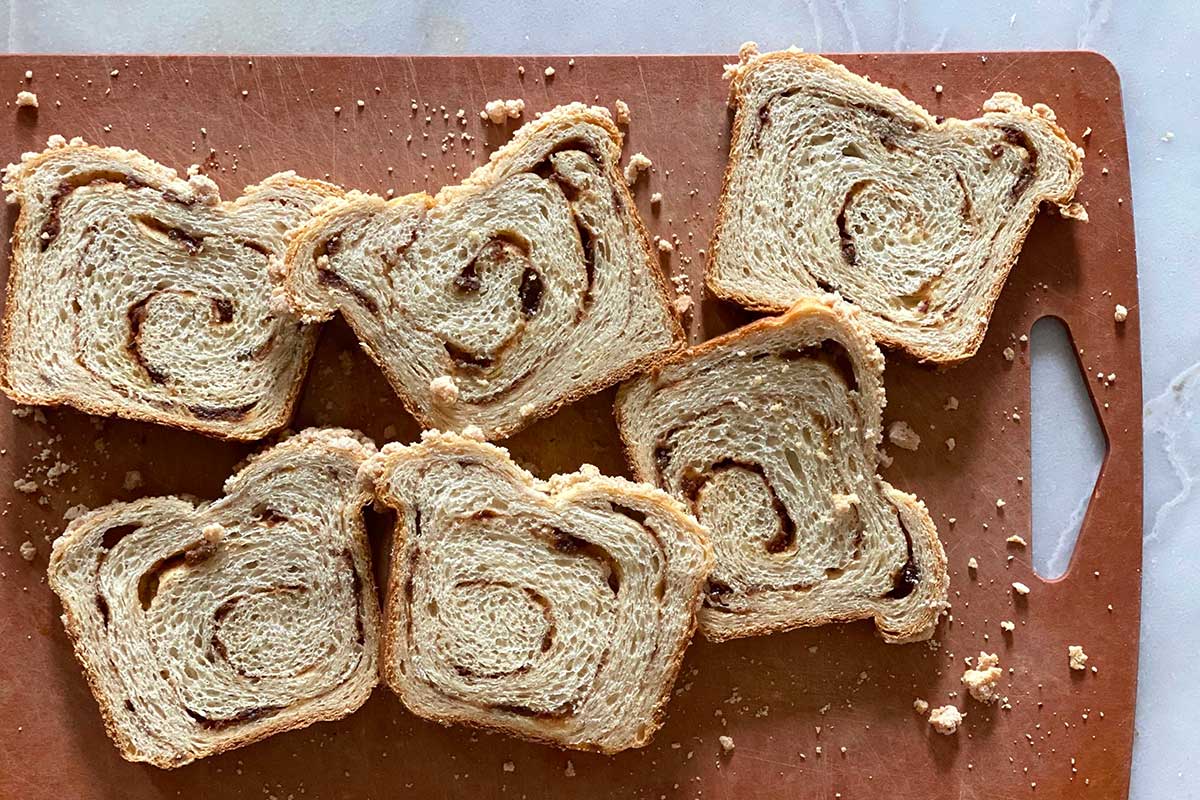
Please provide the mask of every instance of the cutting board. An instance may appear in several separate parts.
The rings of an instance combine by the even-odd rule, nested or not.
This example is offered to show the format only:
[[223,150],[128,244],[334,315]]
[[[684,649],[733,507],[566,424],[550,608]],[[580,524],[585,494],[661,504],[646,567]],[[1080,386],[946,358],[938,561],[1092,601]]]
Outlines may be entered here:
[[[1088,150],[1080,196],[1092,219],[1086,225],[1043,212],[1035,224],[976,358],[938,372],[888,354],[886,420],[906,420],[924,439],[918,452],[897,451],[885,477],[928,501],[950,564],[952,610],[929,643],[889,647],[863,622],[719,644],[696,641],[687,654],[663,728],[647,748],[612,757],[563,751],[416,719],[383,687],[357,713],[170,771],[124,762],[111,745],[59,622],[60,607],[44,578],[50,544],[70,507],[168,493],[217,497],[224,477],[253,447],[126,421],[97,419],[64,408],[29,413],[0,400],[0,503],[4,521],[0,559],[0,797],[49,798],[707,797],[754,798],[1125,797],[1128,783],[1137,661],[1141,526],[1141,409],[1134,236],[1119,79],[1111,64],[1095,53],[838,55],[848,67],[901,90],[937,114],[973,117],[995,89],[1051,104],[1064,128]],[[627,102],[633,111],[624,152],[646,152],[656,167],[635,189],[639,208],[653,234],[680,238],[663,268],[688,278],[699,306],[686,322],[695,342],[750,320],[747,313],[701,295],[703,263],[727,152],[731,119],[720,56],[443,58],[3,56],[0,81],[8,96],[0,156],[11,161],[56,133],[138,149],[181,170],[198,162],[228,197],[276,170],[288,169],[372,192],[430,190],[459,180],[509,137],[517,122],[494,127],[477,116],[488,99],[524,98],[525,117],[567,101]],[[1020,337],[1047,314],[1066,321],[1109,447],[1068,573],[1057,581],[1042,581],[1031,567],[1031,549],[1005,544],[1013,533],[1030,540],[1030,355]],[[358,427],[377,441],[415,439],[419,430],[341,321],[323,331],[294,424]],[[612,390],[579,402],[507,441],[516,458],[542,477],[592,462],[608,473],[627,474],[611,416]],[[999,653],[1007,707],[984,706],[964,696],[964,657]],[[954,736],[937,736],[912,707],[916,697],[965,709],[966,722]],[[1097,671],[1068,669],[1067,645],[1082,644]],[[15,93],[25,87],[39,94],[40,109],[15,109]],[[1133,309],[1124,326],[1113,321],[1116,302]],[[13,488],[22,477],[40,484],[32,495]],[[70,467],[51,487],[47,473],[58,463]],[[37,547],[31,563],[18,553],[26,539]],[[723,756],[719,736],[732,736],[736,750]],[[1009,587],[1016,580],[1033,589],[1021,599]],[[1119,376],[1111,386],[1094,380],[1097,371]]]

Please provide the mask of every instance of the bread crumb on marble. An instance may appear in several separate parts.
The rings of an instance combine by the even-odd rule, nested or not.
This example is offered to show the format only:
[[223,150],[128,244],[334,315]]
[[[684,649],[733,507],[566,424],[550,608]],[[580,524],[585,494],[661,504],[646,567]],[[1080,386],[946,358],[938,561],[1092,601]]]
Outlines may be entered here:
[[21,543],[19,550],[21,557],[26,561],[32,562],[35,558],[37,553],[35,545],[31,541],[27,540]]
[[1114,319],[1117,323],[1121,323],[1125,322],[1128,316],[1128,310],[1123,304],[1115,304]]
[[38,97],[35,93],[23,90],[17,93],[16,100],[16,104],[18,108],[27,107],[38,108],[39,104]]
[[918,698],[913,701],[913,707],[916,713],[923,715],[927,713],[929,709],[929,704],[925,699]]
[[734,740],[729,735],[722,735],[718,737],[718,739],[721,749],[726,754],[731,753],[735,748]]
[[1031,592],[1030,588],[1022,582],[1016,581],[1011,584],[1012,588],[1018,595],[1025,596]]

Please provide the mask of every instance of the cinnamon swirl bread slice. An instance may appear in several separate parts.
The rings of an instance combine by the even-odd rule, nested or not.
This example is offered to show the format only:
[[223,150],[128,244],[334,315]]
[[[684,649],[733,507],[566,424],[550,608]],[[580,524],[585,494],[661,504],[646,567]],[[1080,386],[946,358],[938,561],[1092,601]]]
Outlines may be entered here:
[[29,154],[6,170],[4,187],[22,208],[15,226],[3,335],[0,345],[0,387],[15,401],[34,404],[68,404],[89,413],[152,421],[231,439],[256,439],[287,423],[314,343],[315,331],[285,311],[270,308],[269,261],[282,257],[285,230],[309,218],[314,205],[341,194],[335,187],[283,173],[268,178],[232,202],[221,202],[214,182],[199,174],[182,181],[175,172],[136,152],[51,137],[47,151]]
[[618,425],[636,476],[665,489],[688,504],[712,537],[716,560],[699,617],[700,630],[709,638],[718,640],[871,617],[887,642],[900,643],[929,637],[946,602],[948,585],[944,553],[928,510],[918,498],[894,488],[875,473],[884,394],[882,383],[883,360],[854,308],[829,296],[821,300],[805,299],[780,317],[763,319],[694,348],[620,389],[617,405]]
[[64,605],[63,621],[110,733],[124,758],[169,768],[319,721],[342,718],[362,705],[377,682],[378,614],[367,539],[360,512],[369,499],[356,479],[358,469],[375,447],[347,430],[303,431],[255,457],[226,483],[224,498],[201,506],[175,497],[151,498],[99,508],[74,521],[53,545],[48,581]]
[[730,69],[735,118],[730,155],[706,279],[714,293],[757,309],[783,311],[798,299],[834,292],[866,311],[863,323],[877,340],[931,362],[957,362],[974,355],[982,340],[994,305],[1041,204],[1069,204],[1082,177],[1082,150],[1072,143],[1045,105],[1026,107],[1015,93],[999,92],[984,104],[982,118],[970,120],[936,118],[895,90],[877,85],[822,57],[794,51],[761,54],[744,47],[742,63]]
[[454,434],[427,432],[420,444],[408,447],[388,446],[362,470],[383,502],[399,510],[383,624],[382,675],[412,712],[432,720],[485,727],[563,747],[611,752],[644,745],[657,727],[694,626],[701,588],[712,564],[712,551],[701,528],[674,500],[654,488],[600,475],[595,468],[541,482],[514,464],[500,448]]
[[324,320],[337,311],[345,317],[411,412],[426,426],[458,430],[474,423],[490,438],[503,437],[561,405],[628,377],[682,346],[682,332],[670,309],[662,275],[618,165],[622,137],[604,109],[574,104],[554,109],[524,127],[461,185],[443,189],[435,198],[421,193],[388,201],[356,192],[297,232],[289,247],[282,284],[288,302],[307,320]]

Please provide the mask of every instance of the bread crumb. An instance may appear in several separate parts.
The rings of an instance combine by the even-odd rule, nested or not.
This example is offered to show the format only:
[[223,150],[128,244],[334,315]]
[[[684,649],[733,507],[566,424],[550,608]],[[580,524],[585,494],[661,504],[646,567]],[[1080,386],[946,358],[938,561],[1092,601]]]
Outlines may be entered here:
[[1015,350],[1011,347],[1005,347],[1002,353],[1005,360],[1010,362],[1014,361],[1015,357]]
[[430,392],[433,398],[434,402],[444,405],[452,405],[458,402],[459,396],[459,389],[453,378],[449,376],[443,375],[435,378],[430,382],[429,387]]
[[207,543],[214,545],[220,542],[224,537],[226,530],[220,523],[212,523],[202,528],[201,533]]
[[967,564],[969,570],[978,570],[978,563],[976,557],[970,557]]
[[576,777],[576,771],[572,761],[568,760],[565,768],[564,773],[566,777]]
[[950,437],[945,440],[945,445],[948,451],[953,451],[956,446],[956,442],[954,438]]
[[900,448],[911,451],[916,451],[920,445],[920,435],[905,421],[899,420],[890,424],[888,428],[888,437],[891,442]]
[[19,491],[26,494],[32,494],[37,492],[39,488],[38,484],[36,482],[26,479],[21,478],[14,481],[13,486]]
[[1018,594],[1024,596],[1028,595],[1031,591],[1028,586],[1021,582],[1018,581],[1011,584],[1013,590]]
[[123,488],[127,491],[135,490],[143,485],[143,477],[139,470],[131,470],[125,473],[123,484]]
[[657,247],[660,252],[669,253],[674,251],[674,245],[667,239],[659,237],[657,240]]
[[510,118],[515,119],[521,117],[525,108],[525,101],[521,99],[496,99],[487,102],[483,111],[479,112],[480,117],[495,124],[502,124],[505,120]]
[[925,699],[918,698],[913,701],[913,707],[916,713],[923,715],[927,713],[929,709],[929,704]]
[[1088,656],[1080,645],[1069,645],[1068,649],[1069,665],[1072,670],[1085,670]]
[[955,410],[959,407],[959,403],[958,399],[954,396],[948,396],[943,406],[943,410]]
[[28,562],[32,562],[35,558],[37,553],[36,546],[31,541],[27,540],[21,544],[19,549],[21,557]]
[[1121,323],[1125,322],[1128,316],[1128,310],[1123,304],[1116,304],[1114,312],[1114,319],[1117,323]]
[[1059,207],[1059,212],[1062,217],[1072,219],[1083,222],[1088,222],[1089,218],[1088,214],[1084,206],[1078,202],[1072,202]]
[[1019,535],[1014,535],[1009,536],[1006,540],[1007,543],[1016,545],[1022,547],[1027,547],[1027,542]]
[[997,685],[1004,672],[999,666],[999,660],[997,654],[990,654],[981,651],[978,659],[975,668],[966,670],[961,678],[961,682],[966,686],[971,697],[982,703],[989,704],[999,699]]
[[963,719],[964,715],[953,705],[947,705],[932,709],[929,714],[929,723],[937,733],[944,735],[952,735],[956,732]]
[[33,74],[32,70],[26,70],[25,75],[25,80],[29,81],[33,79]]
[[944,90],[943,84],[935,84],[934,90],[936,94],[942,94]]
[[879,464],[885,469],[889,467],[894,463],[894,459],[886,449],[880,448],[878,451]]
[[998,498],[995,503],[996,507],[999,509],[1005,508],[1006,502],[1002,498]]
[[39,104],[38,97],[35,93],[23,90],[18,92],[16,98],[16,104],[18,108],[27,107],[38,108]]
[[726,754],[731,753],[735,748],[734,740],[729,735],[722,735],[718,738],[721,749]]
[[547,78],[552,77],[555,73],[555,68],[547,66],[544,71],[544,74]]
[[637,152],[631,156],[624,170],[624,177],[627,185],[632,186],[637,182],[642,172],[648,170],[653,166],[653,162],[641,152]]
[[631,121],[631,112],[627,103],[621,99],[617,99],[614,104],[615,110],[615,118],[618,125],[628,126]]
[[693,302],[691,295],[685,294],[676,297],[672,304],[677,314],[681,316],[685,315],[692,308]]
[[1003,631],[1011,633],[1015,630],[1015,623],[1011,621],[1007,620],[1000,621],[1000,626]]
[[502,766],[503,771],[507,773],[515,772],[515,764],[511,761],[506,761]]
[[661,204],[663,196],[660,192],[654,192],[650,198],[650,204],[655,205]]

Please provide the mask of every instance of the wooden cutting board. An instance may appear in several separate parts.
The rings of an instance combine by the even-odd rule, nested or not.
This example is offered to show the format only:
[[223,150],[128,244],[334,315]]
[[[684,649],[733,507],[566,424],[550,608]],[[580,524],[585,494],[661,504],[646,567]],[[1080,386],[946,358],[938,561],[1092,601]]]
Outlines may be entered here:
[[[109,741],[58,619],[60,609],[44,578],[49,546],[70,507],[173,492],[215,498],[232,466],[252,449],[145,424],[91,418],[67,409],[28,413],[0,400],[0,500],[4,522],[0,558],[0,797],[38,798],[724,797],[735,798],[1125,797],[1128,783],[1137,660],[1141,526],[1141,406],[1134,238],[1119,79],[1111,64],[1095,53],[841,55],[848,67],[899,89],[937,114],[973,117],[990,93],[1003,88],[1049,104],[1087,154],[1080,196],[1092,218],[1086,225],[1042,213],[997,307],[988,336],[977,357],[943,373],[889,357],[887,420],[906,419],[924,438],[918,452],[897,451],[887,479],[927,500],[950,558],[952,611],[932,643],[888,647],[862,622],[716,645],[697,640],[688,653],[664,727],[648,748],[611,757],[568,752],[418,720],[382,687],[360,712],[168,772],[122,761]],[[226,195],[283,168],[368,191],[401,193],[458,182],[515,128],[486,125],[477,116],[487,99],[525,98],[526,116],[570,100],[630,104],[633,115],[625,150],[650,155],[656,168],[635,190],[650,232],[681,240],[663,265],[698,289],[732,122],[720,56],[624,57],[441,58],[0,56],[0,82],[8,96],[0,156],[12,161],[56,133],[139,149],[178,170],[200,162]],[[1043,315],[1060,316],[1070,329],[1109,448],[1067,575],[1049,583],[1033,574],[1030,549],[1005,544],[1012,533],[1030,540],[1029,352],[1018,339]],[[340,321],[326,325],[294,426],[341,425],[359,428],[377,440],[414,440],[419,430]],[[576,404],[507,442],[520,461],[542,476],[590,462],[610,473],[627,474],[611,417],[612,390]],[[1009,709],[979,705],[961,690],[963,659],[983,649],[1000,654]],[[750,316],[706,297],[689,322],[696,341],[745,321]],[[915,697],[967,711],[957,736],[937,736],[911,706]],[[1097,672],[1068,669],[1067,645],[1082,644]],[[16,91],[36,91],[41,109],[15,109]],[[1124,326],[1112,320],[1116,302],[1133,309]],[[40,484],[32,495],[13,488],[19,478]],[[18,553],[26,539],[37,547],[32,563]],[[1033,588],[1027,599],[1014,597],[1013,580]],[[734,738],[736,751],[721,755],[721,734]],[[1094,380],[1096,372],[1118,374],[1111,387]],[[70,468],[50,486],[56,463]]]

